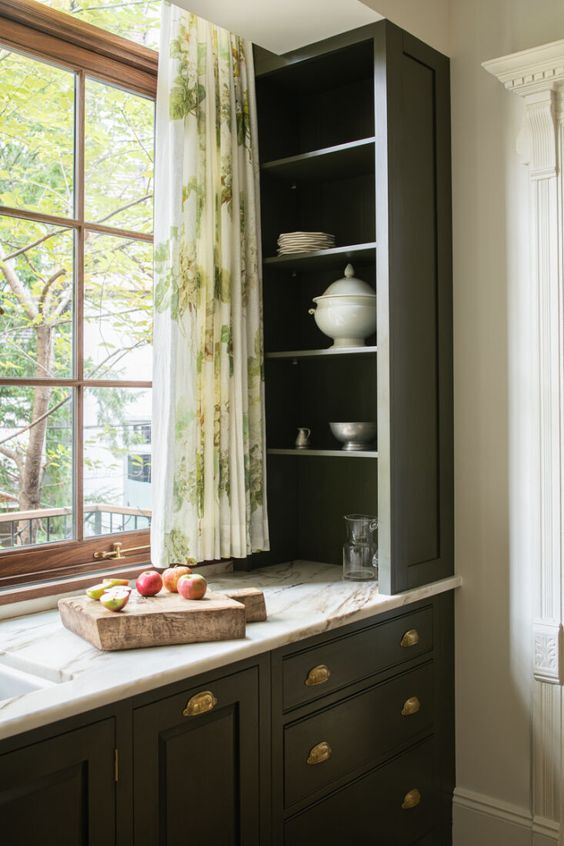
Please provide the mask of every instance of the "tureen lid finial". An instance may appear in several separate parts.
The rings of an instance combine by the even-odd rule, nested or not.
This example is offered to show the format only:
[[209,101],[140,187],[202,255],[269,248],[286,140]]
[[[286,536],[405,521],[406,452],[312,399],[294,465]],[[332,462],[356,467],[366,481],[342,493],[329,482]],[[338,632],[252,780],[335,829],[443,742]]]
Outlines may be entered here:
[[345,269],[344,274],[347,279],[353,277],[354,275],[354,268],[352,264],[348,263]]

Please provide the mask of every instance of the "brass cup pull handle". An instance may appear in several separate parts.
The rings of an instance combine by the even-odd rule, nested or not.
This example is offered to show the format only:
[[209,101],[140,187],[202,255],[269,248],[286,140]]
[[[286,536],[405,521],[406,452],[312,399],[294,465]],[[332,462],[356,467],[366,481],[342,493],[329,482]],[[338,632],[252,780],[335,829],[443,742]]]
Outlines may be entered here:
[[310,749],[307,759],[307,765],[315,765],[323,763],[330,759],[332,755],[332,750],[328,742],[322,741]]
[[405,717],[413,715],[419,712],[421,708],[421,703],[418,697],[414,696],[407,699],[404,703],[401,711],[401,715]]
[[327,666],[323,664],[320,664],[310,669],[304,683],[307,686],[316,686],[327,682],[331,676],[331,672]]
[[419,790],[415,788],[407,792],[404,797],[402,803],[402,809],[407,810],[417,807],[421,803],[422,799],[421,794]]
[[188,717],[195,717],[207,713],[214,709],[217,704],[218,700],[211,691],[203,691],[191,697],[188,701],[182,712],[183,716]]
[[403,635],[400,642],[400,646],[403,648],[409,648],[414,646],[418,644],[420,640],[420,635],[416,629],[408,629]]

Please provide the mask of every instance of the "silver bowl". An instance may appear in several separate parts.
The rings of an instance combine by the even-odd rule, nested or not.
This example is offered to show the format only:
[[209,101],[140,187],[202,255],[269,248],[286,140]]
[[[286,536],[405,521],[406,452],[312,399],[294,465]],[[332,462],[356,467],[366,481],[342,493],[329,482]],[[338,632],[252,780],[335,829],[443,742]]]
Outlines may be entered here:
[[329,425],[335,438],[343,444],[342,449],[347,451],[368,450],[376,439],[377,431],[376,423],[372,422],[331,422]]

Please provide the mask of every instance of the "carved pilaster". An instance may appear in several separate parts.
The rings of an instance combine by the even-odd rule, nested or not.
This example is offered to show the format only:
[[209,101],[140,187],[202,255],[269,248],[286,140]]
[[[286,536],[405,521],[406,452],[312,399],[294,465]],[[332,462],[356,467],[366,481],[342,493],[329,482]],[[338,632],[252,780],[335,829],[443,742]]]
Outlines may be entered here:
[[539,444],[539,462],[529,481],[538,491],[539,510],[529,518],[538,521],[540,540],[539,566],[534,568],[533,675],[532,707],[533,745],[533,819],[543,828],[548,822],[561,820],[564,776],[561,750],[564,733],[562,706],[563,663],[563,593],[564,577],[563,534],[564,522],[564,304],[562,199],[563,195],[562,156],[564,133],[564,40],[485,63],[484,67],[498,78],[506,88],[524,98],[525,136],[530,182],[529,229],[531,264],[531,284],[534,295],[534,307],[531,317],[535,322],[539,348],[533,352],[538,365],[537,376],[530,388],[529,405],[536,415]]
[[528,141],[528,161],[531,186],[530,211],[531,282],[536,293],[536,315],[539,344],[538,355],[538,379],[530,405],[537,408],[540,445],[540,463],[537,480],[530,480],[540,488],[540,571],[537,575],[535,595],[534,646],[534,674],[538,681],[563,684],[564,672],[562,656],[562,587],[564,572],[562,541],[564,499],[561,484],[563,479],[564,391],[562,380],[563,334],[562,233],[560,168],[562,124],[562,90],[564,86],[564,41],[488,62],[484,66],[504,83],[505,87],[523,97],[525,104],[525,135]]

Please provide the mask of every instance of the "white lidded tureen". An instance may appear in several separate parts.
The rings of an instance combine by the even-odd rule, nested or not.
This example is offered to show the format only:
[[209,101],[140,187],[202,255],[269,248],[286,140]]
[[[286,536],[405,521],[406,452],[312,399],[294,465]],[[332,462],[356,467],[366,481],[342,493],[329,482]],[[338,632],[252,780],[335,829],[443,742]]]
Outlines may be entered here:
[[366,338],[376,331],[376,294],[369,284],[354,277],[353,265],[347,264],[344,277],[332,283],[322,295],[314,298],[316,308],[309,309],[309,314],[313,314],[317,325],[322,332],[334,340],[333,347],[351,347],[364,346]]

